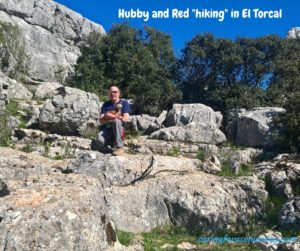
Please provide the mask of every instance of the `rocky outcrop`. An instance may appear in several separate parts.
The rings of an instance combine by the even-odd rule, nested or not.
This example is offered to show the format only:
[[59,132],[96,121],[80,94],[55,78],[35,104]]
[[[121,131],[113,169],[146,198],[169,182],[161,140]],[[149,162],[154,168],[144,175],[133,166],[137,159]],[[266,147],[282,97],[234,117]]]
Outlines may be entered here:
[[58,93],[58,90],[56,89],[63,87],[63,85],[58,83],[52,82],[46,82],[38,85],[35,91],[34,96],[35,99],[42,100],[46,99],[51,98]]
[[241,110],[232,111],[228,114],[226,130],[230,136],[235,142],[236,144],[248,147],[254,147],[258,148],[273,147],[275,144],[275,136],[280,132],[280,128],[273,123],[273,118],[277,115],[285,113],[285,109],[281,108],[271,107],[267,107],[263,108],[258,108],[250,110],[240,109]]
[[291,29],[290,29],[288,33],[287,37],[292,39],[296,39],[298,38],[299,40],[300,36],[300,27],[295,27]]
[[0,21],[10,23],[19,27],[21,31],[24,43],[27,55],[30,55],[31,66],[30,77],[35,80],[50,81],[55,81],[65,78],[69,72],[72,72],[77,59],[80,54],[79,46],[84,40],[87,35],[92,32],[97,32],[104,34],[103,27],[84,18],[79,14],[61,5],[50,0],[28,0],[12,1],[0,0]]
[[75,135],[87,136],[92,134],[98,130],[99,121],[99,109],[101,106],[99,99],[95,94],[88,93],[74,88],[66,87],[62,87],[56,90],[58,92],[53,98],[46,101],[39,115],[39,128],[55,133],[63,135]]
[[218,128],[212,127],[209,125],[204,124],[200,124],[194,125],[190,124],[186,126],[175,126],[161,129],[151,134],[149,138],[170,141],[176,141],[196,143],[215,144],[219,144],[226,141],[226,137]]
[[258,177],[265,178],[269,178],[271,188],[275,195],[280,197],[285,200],[292,198],[296,195],[299,190],[300,186],[300,164],[292,162],[294,161],[280,160],[276,159],[270,162],[262,162],[256,165],[254,170]]
[[191,123],[199,125],[200,124],[204,124],[212,126],[219,128],[222,122],[222,116],[220,112],[216,112],[211,108],[202,104],[174,104],[172,109],[170,110],[166,116],[166,118],[165,123],[167,127],[176,126],[182,126],[187,125]]
[[233,180],[207,174],[200,172],[199,162],[182,158],[149,156],[133,156],[111,157],[94,153],[92,154],[85,154],[69,165],[67,171],[72,171],[81,174],[97,177],[106,188],[106,198],[108,202],[108,210],[117,228],[126,231],[135,232],[148,231],[155,227],[170,224],[185,226],[189,229],[201,229],[207,232],[211,232],[222,229],[242,228],[248,224],[252,215],[262,215],[264,201],[267,195],[264,189],[264,183],[253,177],[246,177]]
[[291,199],[284,204],[280,212],[279,221],[280,226],[285,229],[292,230],[300,230],[300,196],[298,196]]
[[29,101],[32,99],[33,95],[25,86],[15,80],[9,78],[2,73],[0,71],[0,113],[4,110],[7,103],[12,99],[17,99]]
[[2,250],[104,250],[117,240],[113,225],[110,221],[107,213],[103,190],[99,181],[90,177],[80,177],[76,175],[51,174],[49,175],[29,176],[25,181],[21,180],[10,180],[8,183],[13,195],[9,196],[1,197],[0,215],[1,219],[0,228],[0,246]]
[[154,132],[150,136],[150,138],[155,139],[159,139],[169,141],[177,141],[194,143],[217,144],[224,142],[226,139],[225,135],[218,129],[221,125],[222,121],[222,115],[218,112],[214,112],[212,108],[209,107],[202,104],[174,104],[172,109],[167,113],[165,121],[162,123],[167,127]]

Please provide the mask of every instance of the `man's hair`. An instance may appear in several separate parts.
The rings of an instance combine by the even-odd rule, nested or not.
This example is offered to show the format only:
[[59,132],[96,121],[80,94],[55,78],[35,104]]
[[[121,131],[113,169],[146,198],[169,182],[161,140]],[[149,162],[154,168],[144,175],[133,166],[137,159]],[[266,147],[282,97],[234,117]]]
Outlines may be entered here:
[[115,87],[120,91],[119,87],[115,84],[114,83],[110,85],[108,89],[109,90],[113,87]]

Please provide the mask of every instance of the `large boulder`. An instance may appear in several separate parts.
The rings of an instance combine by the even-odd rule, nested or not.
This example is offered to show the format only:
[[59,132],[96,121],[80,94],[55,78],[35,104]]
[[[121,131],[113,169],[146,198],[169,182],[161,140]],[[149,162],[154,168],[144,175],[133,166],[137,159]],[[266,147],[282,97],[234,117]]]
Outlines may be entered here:
[[218,129],[222,123],[222,116],[220,112],[216,112],[211,108],[202,104],[174,104],[172,109],[168,112],[165,119],[163,123],[166,127],[156,131],[151,134],[149,138],[155,139],[159,139],[169,141],[177,141],[195,143],[218,144],[226,141],[225,135]]
[[0,250],[91,250],[97,251],[106,249],[117,240],[113,224],[110,220],[107,212],[103,189],[100,183],[97,179],[90,177],[81,177],[77,175],[65,175],[57,173],[45,175],[30,176],[25,180],[12,180],[8,181],[8,186],[13,190],[13,194],[8,196],[0,197],[0,216],[1,220],[0,227]]
[[40,128],[47,130],[51,132],[63,135],[88,136],[94,133],[98,130],[99,120],[99,109],[101,106],[99,99],[96,95],[78,89],[67,87],[62,87],[58,89],[58,93],[51,99],[47,100],[41,110],[39,117],[39,124]]
[[161,129],[151,134],[149,138],[170,141],[177,141],[195,143],[218,144],[222,143],[222,142],[226,141],[226,137],[219,129],[214,126],[211,126],[207,124],[201,124],[195,125],[191,124],[186,126],[174,126],[166,128]]
[[262,148],[269,147],[273,147],[276,142],[275,140],[278,133],[280,133],[280,128],[273,123],[273,120],[275,116],[285,113],[285,109],[281,108],[273,107],[262,107],[249,110],[242,109],[230,112],[228,116],[227,121],[229,121],[226,126],[226,130],[229,134],[231,138],[233,138],[236,144],[248,147]]
[[80,54],[79,45],[84,42],[85,37],[92,32],[104,33],[103,27],[84,18],[79,14],[51,0],[26,0],[12,1],[0,0],[0,21],[13,24],[20,28],[22,38],[18,38],[24,42],[26,54],[30,55],[31,62],[30,71],[30,77],[35,80],[50,81],[55,81],[64,79],[68,73],[73,71],[76,61]]
[[165,120],[165,124],[167,127],[176,126],[183,126],[187,125],[191,123],[196,124],[202,124],[209,125],[218,129],[222,123],[222,116],[220,112],[216,112],[211,108],[202,104],[174,104],[172,109],[168,113]]
[[299,40],[300,36],[300,27],[295,27],[291,29],[290,29],[288,33],[287,37],[292,39],[296,39],[298,38]]
[[201,172],[201,161],[163,156],[132,156],[126,155],[117,157],[93,153],[86,153],[70,164],[67,171],[98,178],[105,188],[108,211],[117,228],[125,231],[136,232],[148,231],[156,227],[171,224],[185,226],[190,230],[202,230],[208,233],[228,229],[242,229],[249,224],[253,216],[262,216],[264,204],[267,194],[264,188],[264,183],[255,177],[246,177],[235,179],[228,179]]

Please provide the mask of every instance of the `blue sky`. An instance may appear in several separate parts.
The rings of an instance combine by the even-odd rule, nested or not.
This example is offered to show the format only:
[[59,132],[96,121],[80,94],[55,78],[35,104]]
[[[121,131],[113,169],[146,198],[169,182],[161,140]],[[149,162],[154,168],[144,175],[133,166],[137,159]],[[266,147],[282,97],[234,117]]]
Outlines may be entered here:
[[[55,0],[58,2],[81,14],[87,18],[102,25],[107,32],[113,24],[120,23],[128,20],[132,26],[140,29],[145,25],[154,27],[171,35],[175,52],[179,53],[187,41],[191,40],[195,35],[207,32],[213,33],[216,37],[230,38],[234,39],[238,36],[243,37],[258,37],[270,34],[276,34],[282,37],[286,36],[288,31],[291,27],[300,26],[300,0],[110,0],[106,1],[96,0]],[[151,12],[154,10],[166,10],[166,8],[173,9],[190,10],[190,16],[186,19],[177,19],[171,18],[171,12],[169,18],[161,19],[150,19],[146,22],[141,19],[120,19],[118,16],[118,9],[128,10],[132,9],[134,10],[138,9]],[[223,22],[213,19],[195,19],[192,9],[222,10],[229,9]],[[277,10],[282,9],[282,18],[278,19],[255,19],[252,9],[271,10]],[[240,11],[247,8],[251,10],[252,18],[242,18],[234,19],[230,18],[230,11],[233,9]]]

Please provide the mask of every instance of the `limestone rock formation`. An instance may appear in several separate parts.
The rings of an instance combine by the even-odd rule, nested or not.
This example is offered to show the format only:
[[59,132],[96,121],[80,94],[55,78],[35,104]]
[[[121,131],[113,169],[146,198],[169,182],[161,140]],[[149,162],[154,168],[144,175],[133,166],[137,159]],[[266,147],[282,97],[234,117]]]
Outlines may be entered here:
[[165,123],[167,127],[176,126],[183,126],[192,123],[197,125],[202,124],[209,125],[216,128],[219,128],[222,122],[222,116],[220,112],[216,112],[211,108],[202,104],[174,104],[172,109],[167,114]]
[[230,113],[227,121],[229,121],[226,126],[226,129],[234,140],[236,144],[248,147],[254,147],[259,148],[270,147],[274,146],[275,142],[275,138],[276,134],[280,132],[280,128],[273,124],[273,120],[274,116],[285,113],[285,109],[281,108],[271,107],[266,107],[262,108],[258,108],[250,110],[241,109]]
[[255,215],[262,215],[264,201],[267,195],[263,182],[254,177],[245,177],[233,180],[207,174],[199,171],[193,162],[179,158],[148,156],[132,156],[112,157],[93,153],[83,155],[68,166],[68,170],[81,174],[97,177],[106,188],[106,199],[108,203],[108,210],[117,228],[126,231],[135,232],[148,231],[155,227],[170,224],[185,226],[189,229],[201,229],[207,232],[211,232],[222,229],[235,228],[242,228],[248,224],[251,217]]
[[0,0],[0,21],[13,24],[19,27],[21,31],[25,46],[26,52],[30,57],[31,65],[30,77],[35,80],[50,81],[54,81],[65,78],[68,73],[73,71],[73,68],[80,53],[79,46],[84,40],[87,35],[92,32],[98,32],[104,35],[104,30],[102,26],[92,22],[84,18],[79,14],[51,0],[24,0],[14,1]]
[[98,250],[105,250],[112,243],[117,241],[116,234],[107,214],[105,201],[102,187],[98,180],[92,178],[82,177],[71,175],[66,176],[62,174],[31,176],[24,180],[10,180],[8,183],[13,195],[0,198],[1,202],[0,213],[1,218],[0,229],[0,246],[2,250]]
[[58,93],[51,99],[47,100],[41,110],[39,117],[39,124],[40,128],[45,129],[51,132],[63,135],[89,135],[93,133],[98,129],[99,121],[99,109],[101,106],[99,99],[95,94],[88,93],[74,88],[66,87],[62,87],[58,89]]
[[268,177],[270,180],[270,184],[275,194],[283,199],[289,199],[294,197],[297,193],[300,187],[300,164],[296,163],[292,161],[284,160],[274,160],[270,162],[264,162],[258,163],[255,167],[255,172],[258,177],[264,178]]
[[280,226],[285,229],[294,230],[300,230],[300,196],[296,196],[285,203],[280,212],[279,221]]
[[163,123],[167,127],[154,132],[150,136],[150,138],[155,139],[159,139],[169,141],[177,141],[194,143],[217,144],[224,142],[226,139],[225,135],[218,129],[221,125],[222,121],[222,115],[218,112],[214,112],[212,108],[209,107],[202,104],[174,104],[173,107],[167,114],[164,122]]
[[7,103],[12,99],[20,99],[28,101],[32,99],[33,95],[25,86],[15,80],[9,78],[2,73],[0,71],[0,113],[4,110]]
[[296,39],[298,38],[299,40],[300,36],[300,27],[295,27],[291,29],[290,29],[288,33],[287,37],[292,39]]
[[186,126],[174,126],[161,129],[151,134],[149,138],[155,139],[159,139],[169,141],[176,141],[196,143],[215,144],[219,144],[227,140],[225,136],[218,128],[207,124],[198,124],[196,125],[190,124]]

